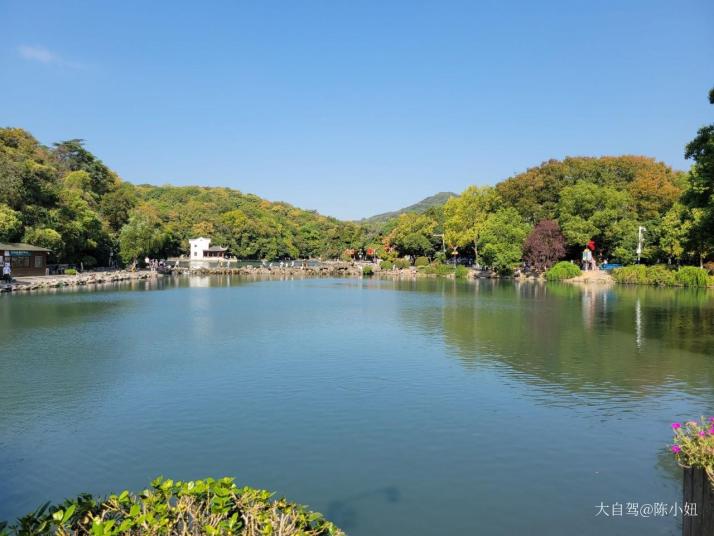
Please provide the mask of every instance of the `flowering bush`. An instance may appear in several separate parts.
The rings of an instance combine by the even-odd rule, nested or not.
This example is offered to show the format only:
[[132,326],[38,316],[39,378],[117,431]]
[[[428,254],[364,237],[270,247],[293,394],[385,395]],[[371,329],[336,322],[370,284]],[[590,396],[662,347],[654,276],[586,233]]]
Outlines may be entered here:
[[714,482],[714,416],[707,419],[702,418],[701,421],[689,421],[683,424],[676,422],[672,424],[674,435],[674,444],[670,447],[677,461],[682,467],[701,467],[707,472],[710,481]]

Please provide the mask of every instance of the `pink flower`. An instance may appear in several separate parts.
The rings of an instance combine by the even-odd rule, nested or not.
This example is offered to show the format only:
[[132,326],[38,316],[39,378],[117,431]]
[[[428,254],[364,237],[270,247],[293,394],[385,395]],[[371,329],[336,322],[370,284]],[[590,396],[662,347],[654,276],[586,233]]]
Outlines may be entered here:
[[714,435],[714,426],[712,426],[709,430],[709,434]]
[[676,430],[677,429],[681,428],[681,424],[677,422],[673,423],[672,423],[671,427]]
[[710,417],[708,420],[713,423],[714,423],[714,417]]
[[677,453],[681,452],[681,450],[682,450],[680,446],[675,444],[671,448],[672,452],[676,454]]
[[698,435],[701,437],[705,437],[707,433],[702,430],[698,432]]

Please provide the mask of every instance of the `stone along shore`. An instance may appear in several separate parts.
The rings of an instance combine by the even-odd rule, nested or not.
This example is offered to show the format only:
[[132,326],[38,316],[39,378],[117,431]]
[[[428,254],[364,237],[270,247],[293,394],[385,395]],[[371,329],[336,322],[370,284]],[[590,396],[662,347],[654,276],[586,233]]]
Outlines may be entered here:
[[94,272],[87,272],[75,275],[24,276],[17,276],[11,284],[0,283],[0,292],[7,292],[28,291],[46,289],[54,289],[68,287],[90,286],[95,285],[126,281],[134,281],[152,279],[160,276],[155,272],[143,271],[133,272],[120,270],[118,271]]

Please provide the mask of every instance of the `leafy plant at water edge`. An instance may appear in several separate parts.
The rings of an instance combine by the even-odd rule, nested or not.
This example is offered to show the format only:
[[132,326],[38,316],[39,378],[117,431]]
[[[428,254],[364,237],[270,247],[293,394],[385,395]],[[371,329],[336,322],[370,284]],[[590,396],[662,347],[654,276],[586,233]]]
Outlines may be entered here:
[[546,279],[553,281],[569,279],[581,275],[581,271],[577,265],[567,261],[561,261],[554,265],[553,267],[546,271],[545,275]]
[[440,276],[446,276],[454,273],[454,268],[452,266],[435,261],[428,266],[424,268],[423,273],[435,275]]
[[231,478],[197,480],[189,482],[175,481],[158,478],[151,483],[151,487],[138,495],[126,491],[100,499],[86,494],[53,507],[47,503],[34,512],[19,519],[14,525],[0,524],[0,536],[50,535],[73,536],[163,535],[169,536],[220,535],[250,536],[269,535],[302,536],[344,536],[343,532],[321,515],[281,498],[274,500],[272,492],[236,486]]
[[427,266],[429,265],[429,261],[428,257],[422,256],[420,256],[415,259],[414,266],[419,267]]
[[655,265],[653,266],[647,267],[646,276],[649,284],[657,286],[671,286],[676,285],[676,272],[665,265]]
[[465,279],[467,278],[469,273],[469,269],[467,267],[459,265],[455,267],[454,274],[455,272],[455,277],[459,279]]
[[691,266],[686,266],[679,269],[676,274],[676,281],[683,286],[694,287],[706,287],[709,283],[709,277],[707,271],[703,269]]
[[649,284],[649,281],[647,277],[647,268],[643,265],[633,265],[614,269],[612,272],[612,276],[615,281],[619,283],[632,284]]
[[67,275],[73,275],[71,276],[77,275],[77,270],[73,268],[68,268],[64,270],[64,274]]
[[391,270],[394,268],[394,264],[392,261],[386,260],[382,260],[380,263],[380,269],[383,270]]
[[704,468],[710,480],[714,484],[714,416],[707,419],[702,418],[700,422],[694,421],[688,421],[683,425],[677,422],[673,423],[674,443],[671,448],[679,465],[686,468],[695,467]]
[[362,271],[363,276],[369,276],[373,275],[374,271],[372,267],[373,266],[366,265],[368,266],[363,266]]
[[710,285],[710,278],[706,270],[695,267],[689,266],[682,267],[676,272],[664,265],[657,265],[648,267],[643,265],[632,265],[613,270],[612,276],[618,283],[633,284],[642,284],[662,286],[671,286],[704,287]]

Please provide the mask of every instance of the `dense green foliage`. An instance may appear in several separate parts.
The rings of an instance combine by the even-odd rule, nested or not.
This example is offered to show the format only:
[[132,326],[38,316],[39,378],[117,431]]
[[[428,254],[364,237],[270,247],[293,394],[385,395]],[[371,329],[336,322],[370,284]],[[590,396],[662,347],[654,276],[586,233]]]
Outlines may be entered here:
[[[561,161],[551,160],[505,180],[492,187],[469,187],[461,195],[448,199],[441,210],[441,220],[434,218],[429,224],[429,213],[424,214],[417,225],[404,219],[404,215],[381,235],[385,249],[394,249],[397,254],[435,254],[439,245],[433,237],[442,228],[446,248],[455,252],[475,258],[476,262],[506,273],[526,255],[530,265],[540,270],[563,257],[575,258],[590,240],[595,241],[595,255],[598,260],[631,264],[637,259],[638,234],[640,227],[645,228],[640,260],[648,265],[664,262],[673,264],[702,263],[714,250],[714,124],[701,129],[695,139],[687,146],[686,157],[695,161],[690,173],[675,171],[664,163],[642,156],[570,157]],[[550,222],[550,247],[535,247],[544,244],[543,222]],[[522,238],[524,228],[527,234],[534,227],[539,230],[526,245]],[[564,244],[560,245],[559,234],[563,236]]]
[[138,495],[125,491],[101,499],[86,494],[54,506],[44,505],[35,512],[21,518],[11,526],[0,524],[0,536],[82,535],[93,536],[143,535],[228,535],[255,536],[271,534],[281,534],[287,536],[338,536],[344,533],[319,514],[281,498],[273,500],[271,492],[244,487],[239,489],[230,478],[200,480],[189,482],[166,480],[159,478],[151,482],[151,487]]
[[712,285],[712,281],[706,270],[700,268],[689,266],[685,266],[676,270],[666,265],[655,265],[651,266],[639,265],[633,265],[614,269],[612,275],[615,280],[620,283],[631,284],[642,284],[660,286],[706,287]]
[[312,211],[301,210],[285,203],[271,203],[256,196],[225,188],[136,186],[121,181],[117,175],[85,149],[81,140],[62,142],[50,148],[41,145],[28,133],[20,129],[0,128],[0,241],[23,241],[52,249],[54,261],[72,263],[84,262],[85,266],[106,265],[112,256],[127,262],[147,255],[152,257],[179,255],[188,251],[188,238],[201,235],[210,236],[216,244],[228,246],[233,254],[242,258],[337,257],[349,248],[361,247],[363,230],[359,225],[322,216]]
[[545,274],[546,279],[554,281],[570,279],[581,275],[581,269],[576,265],[567,261],[561,261],[556,264],[546,271]]
[[524,259],[539,272],[563,258],[576,258],[587,242],[594,240],[596,259],[631,265],[637,258],[638,229],[645,228],[641,260],[644,264],[702,264],[714,251],[714,124],[701,128],[684,153],[695,162],[689,173],[675,171],[662,162],[639,156],[574,157],[546,162],[492,186],[471,186],[458,196],[443,192],[412,207],[361,223],[345,222],[227,188],[134,186],[121,180],[77,140],[66,141],[47,149],[22,129],[0,129],[0,241],[22,240],[50,248],[56,260],[94,265],[106,263],[112,254],[126,262],[145,256],[175,256],[187,251],[189,237],[208,236],[239,258],[268,259],[315,257],[352,259],[358,251],[374,250],[380,259],[393,263],[404,256],[425,257],[442,261],[460,256],[474,257],[476,263],[507,274]]
[[694,287],[707,287],[710,283],[709,275],[707,271],[703,269],[691,266],[683,266],[676,273],[676,279],[677,283],[683,286]]

